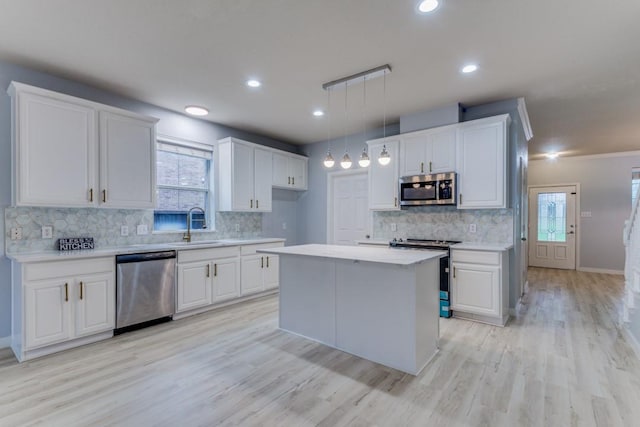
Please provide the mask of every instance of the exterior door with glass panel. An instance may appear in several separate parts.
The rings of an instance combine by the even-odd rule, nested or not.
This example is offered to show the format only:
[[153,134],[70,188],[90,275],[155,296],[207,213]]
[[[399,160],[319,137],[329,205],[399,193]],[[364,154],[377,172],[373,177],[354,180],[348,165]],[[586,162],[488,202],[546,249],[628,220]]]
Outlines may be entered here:
[[529,189],[529,217],[530,221],[529,230],[529,266],[565,269],[575,269],[576,265],[575,255],[576,249],[576,186],[558,186],[556,187],[534,187]]

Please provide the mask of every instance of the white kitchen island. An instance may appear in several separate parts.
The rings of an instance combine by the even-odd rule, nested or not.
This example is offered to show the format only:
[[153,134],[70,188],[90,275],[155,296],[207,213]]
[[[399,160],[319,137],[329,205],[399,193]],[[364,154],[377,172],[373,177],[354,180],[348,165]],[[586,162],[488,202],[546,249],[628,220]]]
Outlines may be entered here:
[[439,332],[439,258],[445,255],[442,251],[415,251],[384,248],[311,244],[267,249],[258,252],[280,255],[280,296],[279,325],[281,329],[367,359],[414,375],[418,374],[437,352]]

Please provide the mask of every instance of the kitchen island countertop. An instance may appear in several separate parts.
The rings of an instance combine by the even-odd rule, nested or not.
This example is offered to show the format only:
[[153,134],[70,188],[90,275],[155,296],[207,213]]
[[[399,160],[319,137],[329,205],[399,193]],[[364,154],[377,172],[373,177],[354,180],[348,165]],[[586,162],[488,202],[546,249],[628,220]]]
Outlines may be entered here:
[[374,247],[352,246],[326,245],[324,244],[309,244],[277,248],[259,249],[258,252],[280,255],[297,255],[326,258],[350,260],[357,261],[401,265],[411,265],[420,263],[429,260],[442,257],[447,255],[442,251],[435,251],[427,250],[415,251]]

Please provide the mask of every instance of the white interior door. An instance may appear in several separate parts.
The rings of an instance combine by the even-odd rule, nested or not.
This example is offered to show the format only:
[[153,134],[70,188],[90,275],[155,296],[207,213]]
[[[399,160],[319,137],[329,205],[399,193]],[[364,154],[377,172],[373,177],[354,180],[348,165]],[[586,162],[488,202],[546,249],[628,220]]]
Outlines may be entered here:
[[575,269],[576,265],[575,257],[576,249],[576,186],[555,186],[529,188],[529,214],[530,224],[529,235],[530,239],[529,248],[529,266],[565,269]]
[[341,175],[336,174],[330,177],[330,186],[331,206],[328,242],[332,244],[345,245],[355,245],[356,240],[361,240],[365,239],[369,229],[368,186],[368,177],[366,172]]

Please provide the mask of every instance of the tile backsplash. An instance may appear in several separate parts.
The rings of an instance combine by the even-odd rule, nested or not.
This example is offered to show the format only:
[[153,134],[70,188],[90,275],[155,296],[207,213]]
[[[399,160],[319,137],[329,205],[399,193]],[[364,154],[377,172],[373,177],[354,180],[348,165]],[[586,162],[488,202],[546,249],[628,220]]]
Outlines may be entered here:
[[[174,242],[182,240],[182,233],[153,232],[153,210],[98,209],[94,208],[77,209],[63,208],[13,207],[4,209],[5,219],[6,253],[18,253],[54,250],[58,237],[94,237],[96,248],[141,244]],[[216,212],[215,217],[215,231],[198,231],[193,233],[193,241],[228,238],[250,238],[261,237],[262,229],[262,218],[260,213],[246,213]],[[14,227],[21,227],[23,236],[22,240],[10,240],[10,230]],[[53,239],[42,239],[41,226],[53,226]],[[141,224],[146,224],[150,232],[145,235],[136,235],[136,227]],[[121,236],[120,232],[123,225],[128,226],[129,236]],[[235,232],[237,223],[240,231]]]
[[[512,209],[494,209],[460,210],[453,206],[430,206],[426,207],[413,207],[399,211],[391,211],[373,212],[373,234],[372,238],[388,240],[394,238],[418,238],[452,240],[459,240],[467,242],[498,243],[513,243],[513,214]],[[471,224],[476,224],[476,232],[472,234],[469,230]],[[396,231],[392,230],[394,223]]]

